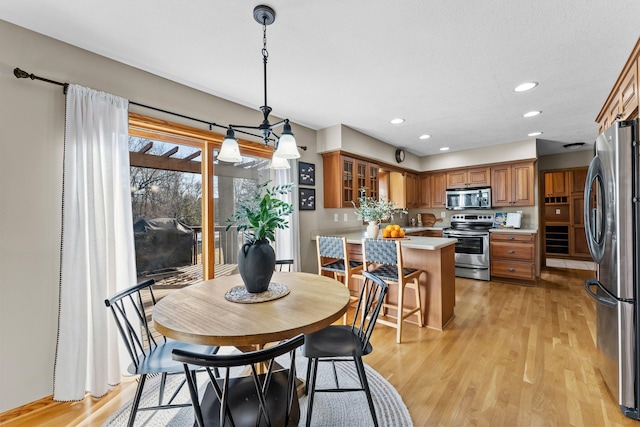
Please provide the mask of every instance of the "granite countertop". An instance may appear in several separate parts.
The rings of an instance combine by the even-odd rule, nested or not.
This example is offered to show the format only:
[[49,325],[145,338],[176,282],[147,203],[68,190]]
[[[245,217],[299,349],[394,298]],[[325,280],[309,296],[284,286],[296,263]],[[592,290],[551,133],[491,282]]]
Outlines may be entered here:
[[537,234],[538,230],[534,228],[518,228],[520,229],[512,228],[493,228],[489,230],[489,231],[493,233],[497,232],[508,233],[513,233],[532,234]]
[[[420,237],[421,236],[409,236],[404,238],[400,239],[403,247],[416,249],[429,250],[437,250],[456,243],[458,239],[452,238]],[[366,230],[360,231],[348,231],[333,233],[329,235],[347,238],[347,243],[356,244],[362,244],[362,239],[366,238]],[[431,229],[441,229],[442,227],[415,227],[411,228],[405,228],[405,231],[411,230],[416,231]],[[312,240],[315,240],[315,236],[312,236]]]

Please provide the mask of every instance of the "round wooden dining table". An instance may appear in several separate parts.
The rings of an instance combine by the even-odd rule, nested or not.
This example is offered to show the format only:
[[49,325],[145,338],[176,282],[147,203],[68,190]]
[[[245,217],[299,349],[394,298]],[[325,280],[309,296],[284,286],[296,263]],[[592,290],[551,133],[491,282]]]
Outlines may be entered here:
[[166,296],[155,305],[152,316],[156,330],[165,336],[178,341],[196,344],[226,346],[234,346],[238,348],[259,348],[269,343],[291,338],[302,333],[308,334],[324,328],[341,318],[348,308],[351,294],[342,283],[333,279],[315,274],[298,272],[275,272],[270,282],[285,285],[290,291],[287,295],[270,301],[253,303],[240,303],[227,300],[225,296],[230,289],[243,284],[240,275],[224,276],[192,285],[175,291]]

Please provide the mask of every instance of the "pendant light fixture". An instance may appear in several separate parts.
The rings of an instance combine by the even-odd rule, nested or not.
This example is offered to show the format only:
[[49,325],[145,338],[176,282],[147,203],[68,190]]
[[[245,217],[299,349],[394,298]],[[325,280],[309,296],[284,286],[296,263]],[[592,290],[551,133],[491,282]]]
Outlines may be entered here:
[[[270,123],[268,117],[272,109],[267,102],[267,62],[268,58],[266,28],[275,21],[275,10],[265,5],[259,5],[254,8],[253,15],[255,20],[263,26],[263,46],[262,50],[264,85],[264,105],[259,108],[263,114],[263,121],[259,126],[229,125],[219,153],[216,159],[227,162],[240,162],[242,158],[240,152],[237,140],[235,136],[236,131],[247,134],[257,136],[249,132],[243,131],[241,129],[259,130],[266,147],[273,138],[275,150],[271,164],[273,168],[289,168],[287,159],[295,159],[300,157],[296,142],[288,118],[273,124]],[[284,126],[281,135],[274,133],[274,128]]]

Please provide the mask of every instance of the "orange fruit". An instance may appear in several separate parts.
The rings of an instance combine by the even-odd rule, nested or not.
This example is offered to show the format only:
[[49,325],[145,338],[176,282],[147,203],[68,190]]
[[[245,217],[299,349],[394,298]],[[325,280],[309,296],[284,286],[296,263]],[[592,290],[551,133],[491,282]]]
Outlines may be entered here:
[[405,235],[405,230],[401,228],[399,231],[399,237],[404,237]]
[[385,239],[386,238],[390,237],[391,231],[392,230],[389,230],[385,228],[385,229],[382,230],[382,235]]
[[395,229],[391,231],[391,236],[392,238],[396,238],[399,237],[399,231]]
[[398,230],[400,230],[400,226],[396,224],[397,225],[393,225],[393,229],[397,231]]
[[391,231],[393,228],[393,226],[389,224],[389,226],[388,224],[385,228],[385,230]]

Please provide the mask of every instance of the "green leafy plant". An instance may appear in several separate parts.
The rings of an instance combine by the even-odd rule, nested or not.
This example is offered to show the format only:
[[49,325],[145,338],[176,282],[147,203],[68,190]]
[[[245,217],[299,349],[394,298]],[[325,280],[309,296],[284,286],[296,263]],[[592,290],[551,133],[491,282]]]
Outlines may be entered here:
[[271,242],[275,242],[275,229],[287,229],[289,225],[286,217],[293,212],[293,206],[275,196],[282,195],[290,193],[294,185],[293,183],[278,185],[268,187],[271,180],[259,185],[252,197],[245,199],[239,201],[236,206],[236,210],[231,218],[227,219],[227,231],[236,224],[238,232],[243,232],[248,243],[254,243],[260,240],[267,239]]
[[394,214],[399,213],[407,213],[407,209],[396,208],[394,202],[382,200],[376,200],[366,195],[366,187],[361,187],[359,191],[358,204],[352,201],[355,209],[355,213],[363,220],[368,222],[375,221],[379,222],[391,219]]

